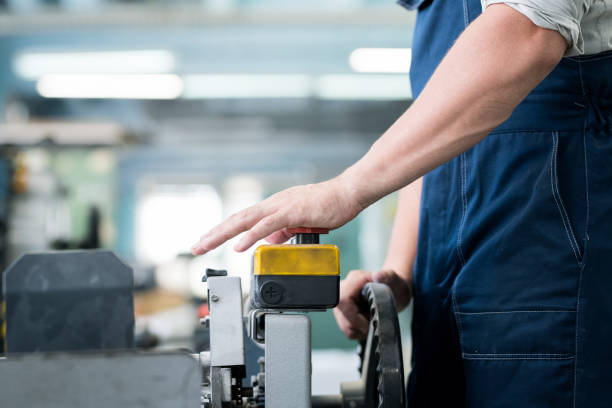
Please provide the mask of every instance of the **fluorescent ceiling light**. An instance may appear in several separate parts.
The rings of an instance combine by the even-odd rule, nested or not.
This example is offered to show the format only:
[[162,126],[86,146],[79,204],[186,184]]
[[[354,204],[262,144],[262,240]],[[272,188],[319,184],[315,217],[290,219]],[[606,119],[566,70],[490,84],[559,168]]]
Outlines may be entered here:
[[409,77],[402,75],[370,75],[348,74],[335,74],[333,75],[323,75],[317,78],[315,89],[315,95],[321,99],[348,100],[394,100],[409,99],[411,96],[411,91]]
[[36,144],[49,139],[58,144],[75,145],[113,145],[121,142],[124,130],[119,124],[111,122],[90,122],[92,121],[81,122],[47,121],[41,122],[9,123],[0,124],[0,144],[8,144],[25,145]]
[[407,99],[411,97],[410,85],[408,76],[388,74],[371,75],[355,74],[335,74],[315,76],[299,75],[252,74],[226,75],[188,75],[183,78],[170,74],[148,75],[97,75],[93,74],[81,75],[53,74],[43,76],[37,83],[37,90],[41,96],[49,98],[145,99],[175,99],[181,97],[188,99],[249,99],[272,98],[309,98],[348,100],[386,100]]
[[124,51],[77,52],[65,53],[44,53],[24,52],[16,56],[13,63],[14,71],[22,78],[33,80],[48,74],[144,74],[169,73],[175,71],[176,63],[174,55],[168,50],[129,50]]
[[358,48],[351,53],[349,59],[349,64],[354,71],[362,73],[408,73],[410,69],[411,59],[411,48]]
[[183,96],[188,99],[244,98],[302,98],[310,96],[312,86],[310,77],[306,75],[294,74],[207,74],[200,75],[188,75],[184,77],[185,90]]
[[41,96],[48,98],[87,98],[110,99],[177,99],[183,91],[183,82],[179,76],[170,74],[134,75],[56,74],[44,75],[37,83],[37,90]]
[[294,74],[296,75],[280,74],[231,74],[215,75],[217,74],[185,75],[183,97],[189,99],[217,99],[282,98],[304,98],[311,97],[323,99],[365,100],[406,99],[411,97],[409,80],[408,76],[388,75],[370,75],[348,74],[313,76]]

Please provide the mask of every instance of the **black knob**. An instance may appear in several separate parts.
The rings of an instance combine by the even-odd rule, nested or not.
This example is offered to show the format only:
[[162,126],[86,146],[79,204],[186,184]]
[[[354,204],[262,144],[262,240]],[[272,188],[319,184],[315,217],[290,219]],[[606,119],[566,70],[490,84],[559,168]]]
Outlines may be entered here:
[[227,270],[219,270],[208,268],[207,267],[205,274],[202,278],[202,282],[206,282],[209,277],[222,276],[227,276]]
[[319,234],[317,233],[299,233],[295,235],[295,238],[294,243],[297,244],[319,244]]

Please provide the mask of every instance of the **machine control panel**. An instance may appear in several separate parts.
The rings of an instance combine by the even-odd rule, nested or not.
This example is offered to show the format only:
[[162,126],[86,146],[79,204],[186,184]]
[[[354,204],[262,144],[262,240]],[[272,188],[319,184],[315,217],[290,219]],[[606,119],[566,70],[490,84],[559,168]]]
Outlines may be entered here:
[[339,299],[339,250],[335,245],[319,244],[319,234],[328,230],[309,228],[289,230],[296,234],[292,244],[274,245],[262,245],[255,250],[253,258],[253,269],[252,290],[254,303],[257,308],[270,309],[326,309],[335,307]]

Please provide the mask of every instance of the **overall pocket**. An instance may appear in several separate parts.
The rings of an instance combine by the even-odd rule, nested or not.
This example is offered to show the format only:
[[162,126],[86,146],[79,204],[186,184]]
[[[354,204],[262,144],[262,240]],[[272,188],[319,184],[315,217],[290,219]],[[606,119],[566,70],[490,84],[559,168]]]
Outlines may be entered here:
[[575,134],[565,134],[560,136],[559,132],[552,132],[552,145],[550,163],[550,181],[551,191],[559,217],[565,231],[569,246],[578,264],[582,265],[586,248],[587,236],[586,228],[588,223],[588,196],[586,164],[586,155],[583,137]]
[[527,407],[543,407],[568,408],[572,406],[573,395],[576,311],[559,310],[522,310],[516,311],[463,313],[455,312],[460,332],[462,354],[466,383],[467,406],[471,408],[510,407],[522,406]]

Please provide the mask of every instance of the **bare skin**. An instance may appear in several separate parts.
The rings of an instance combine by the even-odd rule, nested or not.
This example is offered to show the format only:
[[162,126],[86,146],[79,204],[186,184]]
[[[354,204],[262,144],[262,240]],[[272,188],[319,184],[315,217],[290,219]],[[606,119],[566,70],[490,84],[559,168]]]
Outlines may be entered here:
[[553,70],[564,54],[567,44],[558,32],[537,27],[528,19],[510,7],[496,4],[488,7],[462,34],[435,71],[425,88],[411,106],[374,144],[364,157],[337,177],[321,183],[293,187],[280,192],[257,204],[235,214],[204,235],[192,248],[192,254],[200,255],[214,249],[236,235],[246,232],[235,246],[236,251],[245,251],[257,241],[266,237],[272,243],[284,242],[289,236],[286,228],[305,227],[338,228],[352,219],[362,210],[384,196],[409,184],[429,171],[475,145],[493,129],[507,119],[515,108],[535,86]]
[[365,339],[367,335],[369,322],[367,317],[360,313],[359,306],[359,300],[363,286],[369,282],[378,282],[386,284],[392,289],[398,310],[402,310],[410,303],[412,295],[412,270],[417,251],[417,245],[422,179],[418,179],[400,191],[397,210],[390,239],[386,258],[381,271],[371,272],[360,270],[353,270],[340,283],[340,298],[338,306],[334,310],[334,315],[341,331],[350,339]]
[[[527,18],[510,7],[502,4],[495,4],[488,7],[461,35],[437,68],[420,95],[403,115],[378,139],[364,156],[340,175],[325,182],[295,187],[282,191],[255,205],[235,214],[204,235],[192,248],[193,255],[200,255],[216,248],[231,238],[245,232],[233,249],[242,253],[263,237],[272,243],[281,243],[290,238],[287,228],[301,227],[338,228],[352,219],[366,207],[388,194],[410,184],[431,170],[472,147],[508,118],[516,106],[551,72],[561,59],[568,45],[558,32],[537,27]],[[342,283],[341,304],[336,312],[341,327],[350,337],[361,337],[364,323],[353,311],[354,294],[369,280],[387,281],[393,289],[411,286],[410,270],[414,258],[416,237],[393,239],[385,267],[390,272],[379,272],[373,275],[363,271],[354,273]],[[407,304],[411,298],[408,291],[397,292],[398,303]],[[407,229],[397,227],[398,234],[406,233]],[[406,215],[407,221],[417,215]],[[406,249],[399,241],[405,241]]]

